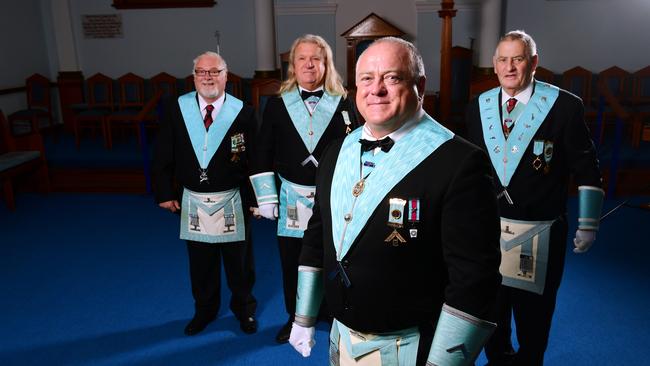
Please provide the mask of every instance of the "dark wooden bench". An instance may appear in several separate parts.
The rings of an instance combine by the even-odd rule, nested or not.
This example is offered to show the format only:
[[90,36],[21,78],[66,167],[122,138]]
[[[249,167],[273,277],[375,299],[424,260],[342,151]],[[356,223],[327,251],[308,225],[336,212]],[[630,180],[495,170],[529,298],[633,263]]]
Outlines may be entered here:
[[13,185],[15,179],[32,173],[36,184],[47,193],[50,189],[49,174],[44,152],[44,148],[41,136],[37,129],[29,132],[29,133],[16,136],[13,135],[5,117],[0,109],[0,179],[3,189],[5,203],[10,210],[15,210],[15,203]]

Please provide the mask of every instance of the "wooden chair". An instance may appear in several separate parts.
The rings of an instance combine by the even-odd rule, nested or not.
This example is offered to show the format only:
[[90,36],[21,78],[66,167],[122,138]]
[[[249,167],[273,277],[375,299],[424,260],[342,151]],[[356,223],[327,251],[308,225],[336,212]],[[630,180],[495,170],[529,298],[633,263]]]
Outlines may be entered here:
[[228,93],[241,100],[243,99],[242,82],[242,78],[234,73],[228,72],[227,78],[226,89]]
[[194,79],[193,73],[189,75],[184,78],[185,82],[185,88],[184,92],[187,93],[192,91],[195,90]]
[[470,85],[469,96],[470,101],[482,93],[486,91],[494,88],[500,86],[498,79],[496,75],[492,74],[492,75],[473,81]]
[[35,173],[34,180],[40,186],[44,192],[49,192],[50,188],[49,174],[44,149],[42,138],[38,130],[32,130],[30,133],[16,136],[12,133],[10,127],[1,110],[0,111],[0,181],[2,185],[5,203],[10,210],[15,210],[15,201],[13,187],[13,180],[28,173]]
[[108,144],[108,147],[111,148],[113,143],[112,132],[114,127],[121,127],[124,129],[130,129],[135,131],[139,147],[141,143],[141,132],[139,126],[134,122],[135,118],[140,112],[145,104],[144,91],[144,79],[141,77],[132,73],[128,73],[118,78],[119,92],[119,100],[117,108],[107,118],[106,128]]
[[[633,147],[638,147],[642,137],[646,135],[643,131],[645,124],[650,125],[650,65],[635,72],[631,75],[632,83],[632,87],[631,104],[635,112],[636,120],[633,125],[632,134]],[[650,138],[644,138],[645,140],[650,141]]]
[[257,79],[253,80],[251,92],[251,103],[257,113],[259,126],[261,126],[263,113],[266,103],[269,97],[276,95],[278,95],[281,81],[277,79]]
[[603,94],[603,87],[609,91],[610,99],[615,98],[619,107],[624,108],[628,103],[630,94],[627,87],[630,73],[616,66],[614,66],[602,71],[598,75],[598,86],[596,95],[594,99],[594,105],[598,112],[597,129],[597,142],[602,143],[604,136],[606,125],[614,123],[614,119],[621,113],[616,113],[611,102],[608,102]]
[[30,131],[37,131],[50,128],[54,126],[51,101],[50,83],[49,79],[42,75],[36,73],[26,79],[27,109],[23,109],[12,113],[7,117],[13,133],[26,133]]
[[555,85],[555,74],[550,70],[540,66],[539,65],[536,69],[534,77],[535,77],[535,79],[540,81]]
[[565,71],[562,75],[562,84],[563,88],[581,98],[585,107],[591,106],[592,98],[592,73],[588,70],[578,66]]
[[170,98],[178,96],[177,87],[177,79],[173,76],[165,72],[161,72],[150,79],[153,92],[153,94],[157,94],[160,90],[162,98]]
[[113,111],[113,80],[107,76],[99,73],[87,78],[86,84],[87,90],[87,103],[82,106],[77,106],[74,118],[74,128],[75,142],[77,149],[80,147],[80,137],[82,129],[90,129],[94,133],[96,129],[100,130],[103,138],[105,147],[109,147],[106,128],[106,119]]
[[[451,48],[451,107],[448,120],[440,122],[453,131],[457,133],[464,128],[464,118],[466,106],[470,98],[470,86],[472,78],[473,62],[473,50],[459,46],[455,46]],[[437,103],[438,95],[432,102]]]
[[588,70],[581,67],[577,66],[562,73],[562,87],[566,90],[576,95],[582,99],[585,110],[585,118],[588,125],[590,125],[593,130],[597,116],[597,111],[592,104],[592,82],[593,74]]
[[287,51],[280,54],[281,76],[281,80],[286,80],[288,76],[288,69],[290,62],[289,58],[290,54],[290,51]]

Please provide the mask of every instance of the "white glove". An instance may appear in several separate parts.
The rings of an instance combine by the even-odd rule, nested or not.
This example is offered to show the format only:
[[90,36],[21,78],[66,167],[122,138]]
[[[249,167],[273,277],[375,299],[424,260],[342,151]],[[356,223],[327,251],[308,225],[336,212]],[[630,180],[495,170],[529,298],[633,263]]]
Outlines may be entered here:
[[294,348],[294,349],[304,357],[309,357],[312,349],[315,344],[314,336],[315,332],[315,327],[304,327],[299,325],[294,322],[292,328],[290,335],[289,342]]
[[274,220],[278,217],[278,204],[276,203],[266,203],[268,204],[263,204],[259,205],[259,214],[263,217],[267,219]]
[[592,245],[596,239],[596,231],[584,230],[578,229],[575,234],[574,243],[575,247],[573,250],[574,253],[583,253],[587,252]]

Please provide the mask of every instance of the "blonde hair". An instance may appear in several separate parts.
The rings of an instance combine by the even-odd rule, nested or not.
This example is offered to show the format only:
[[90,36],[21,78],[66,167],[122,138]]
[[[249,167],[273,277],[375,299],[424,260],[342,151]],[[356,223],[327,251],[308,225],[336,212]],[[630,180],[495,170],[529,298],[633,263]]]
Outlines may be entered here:
[[278,93],[280,94],[297,88],[298,84],[293,66],[296,48],[302,43],[313,43],[323,51],[325,59],[324,61],[325,65],[324,88],[327,93],[331,95],[341,95],[345,98],[347,93],[342,84],[342,80],[334,65],[332,50],[327,42],[321,36],[310,34],[306,34],[296,39],[292,45],[289,56],[289,62],[287,74],[287,79],[282,82]]

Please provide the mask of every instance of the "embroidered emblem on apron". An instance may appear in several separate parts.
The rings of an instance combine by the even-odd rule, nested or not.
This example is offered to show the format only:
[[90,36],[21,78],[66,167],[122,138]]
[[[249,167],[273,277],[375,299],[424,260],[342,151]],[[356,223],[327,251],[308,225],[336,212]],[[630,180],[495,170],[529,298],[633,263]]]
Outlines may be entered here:
[[554,221],[524,221],[501,218],[501,249],[502,257],[500,271],[503,277],[503,285],[541,294],[544,290],[548,259],[550,228]]

